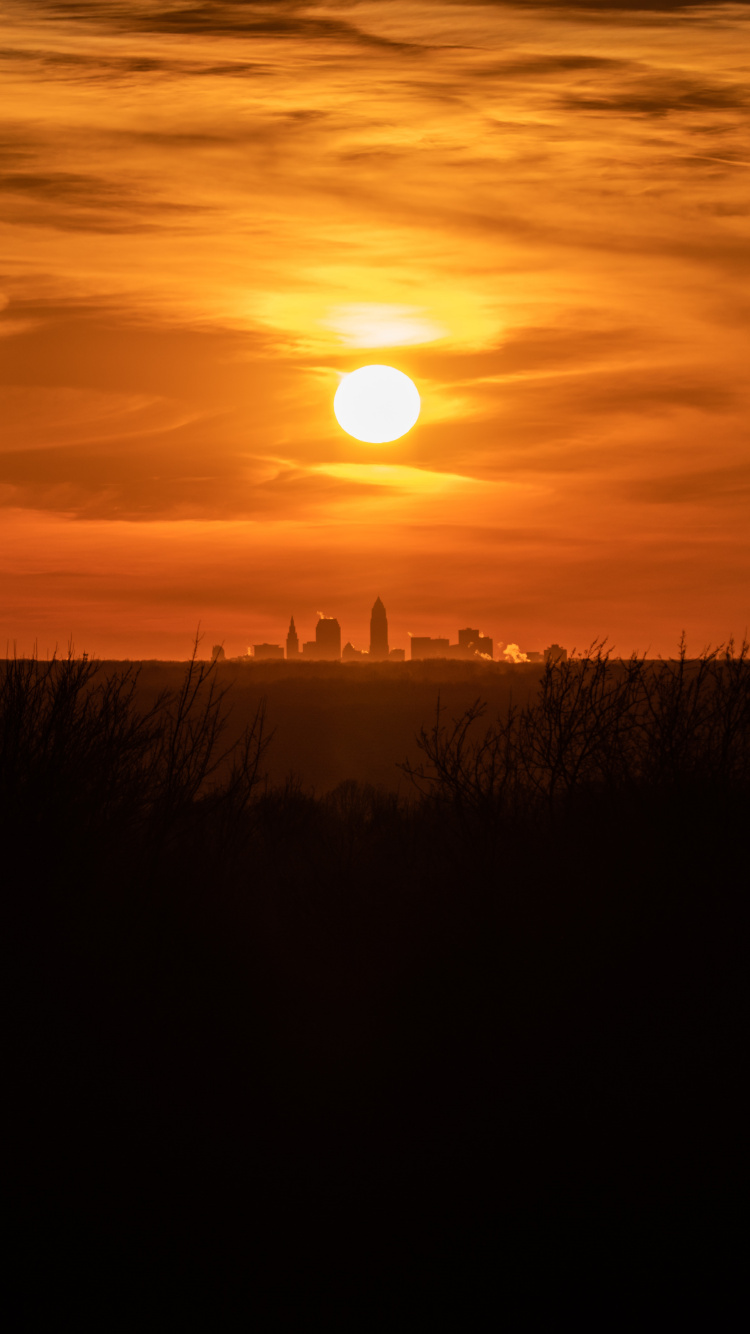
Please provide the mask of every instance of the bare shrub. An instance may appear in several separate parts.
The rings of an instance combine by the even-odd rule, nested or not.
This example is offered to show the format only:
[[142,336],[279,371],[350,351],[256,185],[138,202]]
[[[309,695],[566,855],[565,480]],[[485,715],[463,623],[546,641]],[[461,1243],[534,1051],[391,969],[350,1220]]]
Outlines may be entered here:
[[424,759],[416,766],[407,762],[399,766],[419,793],[461,812],[529,812],[543,805],[551,812],[572,793],[595,790],[612,796],[636,789],[683,790],[688,786],[726,790],[746,787],[750,782],[750,646],[745,640],[737,649],[732,641],[690,660],[682,640],[677,658],[650,662],[636,655],[618,660],[598,641],[581,657],[547,662],[536,699],[521,710],[511,708],[480,734],[476,728],[487,709],[478,699],[457,719],[447,722],[439,700],[432,728],[422,728],[415,740]]
[[9,829],[19,823],[27,835],[35,830],[45,837],[64,831],[74,814],[76,835],[119,831],[142,837],[152,846],[162,845],[179,831],[209,817],[237,828],[262,779],[261,766],[270,738],[266,733],[265,701],[235,743],[221,747],[227,724],[226,687],[217,687],[215,662],[203,663],[197,660],[198,638],[179,690],[163,690],[150,708],[143,710],[137,704],[139,669],[131,666],[104,676],[97,662],[75,656],[71,645],[66,657],[47,660],[9,658],[0,667],[0,800],[3,818]]
[[505,718],[486,728],[481,736],[477,736],[475,727],[486,715],[486,705],[477,699],[460,718],[447,722],[444,709],[438,696],[434,724],[429,728],[421,728],[416,739],[418,748],[427,759],[414,767],[407,761],[399,766],[422,797],[449,801],[458,812],[486,813],[513,803],[521,788],[517,739],[519,714],[511,706]]
[[641,774],[650,784],[678,789],[688,784],[703,786],[707,785],[726,790],[746,787],[750,779],[750,646],[745,639],[737,648],[732,640],[714,649],[707,649],[698,659],[688,660],[683,639],[677,658],[661,662],[648,677],[640,716],[639,755]]

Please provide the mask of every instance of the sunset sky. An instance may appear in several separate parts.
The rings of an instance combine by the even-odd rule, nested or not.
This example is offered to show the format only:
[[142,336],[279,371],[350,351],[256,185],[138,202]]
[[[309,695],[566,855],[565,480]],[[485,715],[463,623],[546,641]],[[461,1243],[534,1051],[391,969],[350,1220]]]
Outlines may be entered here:
[[[292,611],[302,639],[313,638],[317,611],[339,616],[344,638],[366,647],[370,607],[379,593],[388,608],[392,645],[406,646],[408,633],[452,636],[464,624],[535,650],[555,640],[572,649],[606,634],[619,651],[672,652],[683,627],[694,650],[750,627],[750,339],[750,4],[470,3],[446,0],[324,4],[125,0],[0,3],[0,195],[0,639],[45,652],[68,642],[102,656],[186,657],[196,625],[233,655],[260,641],[282,642]],[[371,361],[400,367],[418,384],[423,415],[407,437],[387,445],[360,444],[339,429],[331,405],[341,374]]]

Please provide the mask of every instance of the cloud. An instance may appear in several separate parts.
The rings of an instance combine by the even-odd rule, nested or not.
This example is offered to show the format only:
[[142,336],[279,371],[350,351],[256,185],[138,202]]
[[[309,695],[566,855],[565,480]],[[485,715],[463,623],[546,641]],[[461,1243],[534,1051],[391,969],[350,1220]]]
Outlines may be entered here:
[[228,403],[257,402],[262,389],[270,403],[281,390],[287,375],[284,340],[266,330],[184,325],[141,315],[140,319],[117,299],[64,300],[12,299],[0,314],[0,323],[19,321],[24,328],[4,341],[0,369],[0,384],[78,387],[101,391],[150,393],[192,403],[204,411],[219,412]]
[[597,371],[582,379],[558,380],[549,384],[546,391],[554,399],[558,412],[563,415],[574,407],[578,412],[595,416],[605,413],[610,417],[622,413],[636,416],[657,414],[673,407],[684,407],[711,414],[728,413],[741,402],[741,392],[732,377],[715,370],[712,374],[706,366],[645,366]]
[[154,519],[164,515],[233,516],[281,508],[262,488],[279,470],[263,460],[280,398],[294,375],[276,340],[257,332],[198,329],[133,321],[116,304],[10,301],[0,313],[0,327],[10,326],[0,363],[0,403],[4,428],[0,448],[0,482],[4,487],[2,504],[58,511],[82,517]]
[[639,67],[636,62],[620,58],[561,52],[551,52],[507,57],[492,63],[472,66],[472,77],[490,80],[522,79],[544,77],[565,76],[576,73],[610,73]]
[[632,481],[624,485],[624,492],[629,499],[639,504],[654,505],[691,505],[700,507],[718,505],[725,507],[728,500],[735,509],[744,509],[750,496],[750,464],[744,462],[732,467],[699,469],[691,469],[667,475]]
[[400,464],[384,463],[357,463],[348,462],[322,464],[309,469],[312,474],[358,483],[362,486],[393,489],[404,494],[420,497],[437,494],[470,494],[484,488],[488,485],[475,478],[447,472],[437,471]]
[[232,37],[239,38],[315,39],[329,41],[346,41],[389,50],[414,49],[419,43],[394,40],[375,32],[367,31],[340,17],[322,13],[315,6],[290,0],[195,0],[181,4],[155,4],[148,0],[88,0],[84,3],[73,0],[37,0],[36,11],[69,22],[81,21],[127,32],[189,36],[211,39]]
[[37,47],[21,48],[0,48],[0,61],[23,62],[43,70],[46,77],[97,83],[110,80],[141,80],[146,76],[194,79],[207,78],[246,78],[250,76],[261,76],[270,71],[270,67],[261,61],[251,61],[246,59],[217,61],[209,56],[191,59],[187,57],[142,55],[115,55],[102,52],[62,51]]
[[[584,14],[588,17],[601,14],[612,14],[618,16],[629,16],[642,20],[644,16],[678,13],[690,14],[694,10],[698,19],[702,18],[707,8],[707,0],[661,0],[469,0],[469,3],[500,9],[522,8],[528,10],[534,9],[566,18]],[[750,6],[750,0],[728,0],[728,7],[735,4],[738,8]],[[465,0],[452,0],[460,6]]]
[[13,452],[87,445],[101,446],[111,439],[138,440],[149,434],[172,431],[187,424],[192,414],[169,400],[142,393],[110,392],[81,388],[12,385],[0,387],[0,418],[3,423],[0,456]]
[[607,95],[566,94],[558,98],[558,104],[566,110],[660,117],[673,113],[713,110],[737,110],[746,108],[750,103],[746,87],[732,84],[720,85],[688,78],[677,72],[663,71],[658,79],[653,75],[632,81],[627,89]]
[[42,154],[30,144],[18,145],[8,153],[16,168],[0,175],[0,196],[7,221],[16,226],[51,228],[61,231],[111,233],[125,232],[134,233],[153,232],[174,227],[195,216],[195,206],[172,199],[156,199],[113,175],[66,171],[33,169],[34,158],[38,161]]
[[459,348],[427,348],[409,353],[409,363],[417,375],[423,375],[436,382],[459,384],[474,381],[586,368],[604,360],[620,360],[635,353],[642,355],[648,339],[644,329],[633,326],[616,328],[584,326],[585,315],[581,312],[578,325],[541,327],[528,326],[509,330],[501,341],[480,350],[466,350]]

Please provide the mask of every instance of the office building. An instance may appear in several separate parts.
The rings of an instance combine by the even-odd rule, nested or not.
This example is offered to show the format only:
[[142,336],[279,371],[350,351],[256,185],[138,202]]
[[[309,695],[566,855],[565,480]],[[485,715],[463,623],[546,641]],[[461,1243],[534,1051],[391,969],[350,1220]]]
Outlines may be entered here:
[[451,644],[447,638],[411,637],[411,660],[421,659],[475,660],[480,657],[486,659],[493,659],[493,641],[491,637],[482,635],[477,629],[467,628],[458,632],[458,644]]
[[342,651],[341,657],[343,662],[362,661],[368,661],[368,656],[365,651],[356,648],[348,641]]
[[438,638],[411,636],[411,660],[446,658],[450,656],[450,643],[448,638]]
[[374,660],[386,660],[389,656],[388,631],[388,625],[385,607],[378,595],[372,609],[370,625],[370,642],[369,657]]
[[454,656],[453,648],[457,648],[456,657],[469,659],[478,656],[493,659],[493,641],[491,637],[481,634],[478,629],[466,628],[458,631],[458,645],[451,648],[451,656]]
[[265,644],[253,645],[253,656],[256,661],[263,660],[284,660],[284,650],[282,645]]
[[316,627],[316,643],[317,651],[316,655],[319,660],[337,661],[341,659],[341,632],[338,620],[334,618],[321,616]]

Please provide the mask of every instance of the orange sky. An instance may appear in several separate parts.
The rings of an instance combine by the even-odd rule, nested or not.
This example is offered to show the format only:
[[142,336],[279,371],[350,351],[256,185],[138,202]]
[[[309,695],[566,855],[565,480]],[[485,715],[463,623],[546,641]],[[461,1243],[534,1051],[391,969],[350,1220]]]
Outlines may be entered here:
[[[302,638],[312,638],[317,611],[339,616],[345,638],[366,646],[369,609],[378,593],[388,608],[392,644],[406,646],[408,633],[451,635],[463,624],[534,650],[555,640],[573,648],[604,634],[619,648],[671,652],[683,627],[694,650],[750,626],[748,388],[750,296],[750,5],[617,3],[294,3],[19,0],[0,4],[2,137],[0,191],[0,639],[44,650],[68,642],[105,656],[186,656],[196,624],[234,655],[255,641],[281,642],[292,611]],[[423,400],[421,421],[393,445],[362,445],[340,431],[331,408],[340,373],[377,360],[412,374]]]

